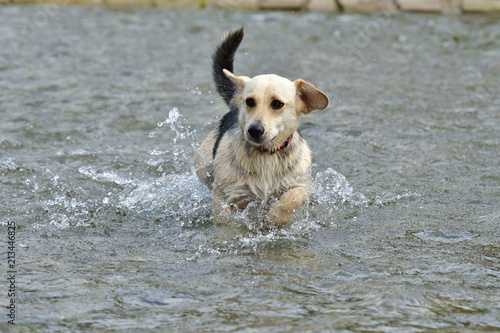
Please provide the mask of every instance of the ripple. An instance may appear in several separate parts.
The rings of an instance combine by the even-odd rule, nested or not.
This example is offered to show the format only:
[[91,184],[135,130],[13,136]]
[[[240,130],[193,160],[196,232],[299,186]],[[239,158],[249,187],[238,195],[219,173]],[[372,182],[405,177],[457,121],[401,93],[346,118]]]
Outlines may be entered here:
[[427,242],[448,243],[456,243],[471,240],[479,235],[474,235],[464,231],[460,232],[445,231],[437,229],[430,229],[428,230],[420,230],[408,231],[407,233],[414,237]]

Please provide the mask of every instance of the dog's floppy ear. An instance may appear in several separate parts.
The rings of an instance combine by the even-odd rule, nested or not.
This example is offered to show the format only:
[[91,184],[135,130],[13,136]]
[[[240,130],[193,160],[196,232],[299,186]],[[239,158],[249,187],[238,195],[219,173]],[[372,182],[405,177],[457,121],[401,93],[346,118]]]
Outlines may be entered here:
[[298,98],[305,104],[305,109],[301,110],[304,114],[308,114],[314,110],[322,110],[326,108],[329,104],[329,100],[327,96],[321,91],[316,88],[311,84],[301,79],[299,79],[294,82],[296,89]]
[[226,76],[228,78],[238,87],[238,91],[241,92],[245,86],[248,81],[250,81],[250,78],[246,76],[236,76],[228,70],[227,69],[223,69],[223,72]]

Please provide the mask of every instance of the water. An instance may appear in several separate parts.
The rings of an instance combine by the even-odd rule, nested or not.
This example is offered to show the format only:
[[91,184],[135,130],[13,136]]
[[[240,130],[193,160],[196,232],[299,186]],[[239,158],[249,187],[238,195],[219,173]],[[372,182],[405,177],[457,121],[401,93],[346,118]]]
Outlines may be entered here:
[[[7,221],[17,223],[16,237],[16,331],[33,332],[175,331],[312,332],[326,331],[447,332],[500,331],[500,129],[500,26],[497,16],[365,15],[330,16],[310,13],[250,12],[74,7],[0,6],[0,151],[2,246],[2,273],[6,268]],[[236,58],[235,71],[242,76],[269,73],[308,80],[327,93],[332,101],[330,108],[303,117],[301,128],[314,154],[314,194],[289,225],[279,229],[265,228],[244,211],[230,226],[213,226],[210,192],[194,177],[192,154],[226,110],[212,87],[209,55],[222,33],[244,23],[247,34]],[[9,331],[5,307],[0,331]],[[2,304],[7,305],[7,285],[2,283]]]

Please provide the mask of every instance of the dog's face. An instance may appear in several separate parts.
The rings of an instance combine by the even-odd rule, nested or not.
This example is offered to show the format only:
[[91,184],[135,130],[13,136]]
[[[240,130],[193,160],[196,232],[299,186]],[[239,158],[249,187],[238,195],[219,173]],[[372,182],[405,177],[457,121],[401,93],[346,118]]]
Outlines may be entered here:
[[281,146],[297,129],[300,115],[309,113],[314,110],[321,110],[327,107],[329,102],[328,97],[312,85],[300,79],[293,82],[285,78],[275,75],[261,75],[251,78],[244,76],[237,76],[224,69],[224,74],[237,86],[239,92],[236,99],[239,106],[239,123],[246,141],[255,146],[263,146],[269,149]]

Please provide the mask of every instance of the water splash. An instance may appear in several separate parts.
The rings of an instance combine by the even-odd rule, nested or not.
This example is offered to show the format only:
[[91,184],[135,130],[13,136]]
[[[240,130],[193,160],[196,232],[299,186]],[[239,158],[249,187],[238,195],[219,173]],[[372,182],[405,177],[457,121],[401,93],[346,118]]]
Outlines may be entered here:
[[83,166],[78,169],[79,173],[99,182],[112,183],[123,186],[131,185],[133,186],[137,183],[132,179],[128,179],[118,174],[114,171],[101,171],[97,168],[92,166]]
[[6,158],[5,160],[1,160],[0,163],[0,174],[4,175],[9,171],[13,171],[19,168],[19,167],[16,163],[15,159],[13,158]]
[[[156,129],[148,135],[152,139],[158,139],[163,144],[149,150],[150,158],[144,161],[145,168],[154,167],[160,174],[142,174],[125,173],[102,166],[90,165],[82,166],[77,169],[78,174],[84,176],[86,187],[98,189],[100,195],[94,195],[95,199],[89,200],[84,193],[72,193],[71,186],[56,174],[50,173],[54,196],[44,202],[44,210],[49,212],[47,226],[54,226],[59,229],[77,226],[88,226],[95,222],[96,215],[132,212],[138,215],[146,214],[158,221],[173,222],[185,231],[202,226],[213,224],[212,207],[212,191],[200,182],[195,173],[193,163],[193,153],[199,146],[194,132],[186,123],[185,119],[178,108],[172,108],[164,121],[158,123]],[[246,251],[254,252],[268,246],[276,246],[281,242],[295,242],[308,239],[312,232],[325,227],[331,227],[336,219],[339,211],[348,210],[354,207],[358,209],[367,205],[368,201],[364,195],[355,191],[344,176],[331,168],[317,173],[313,180],[313,192],[309,203],[300,208],[290,225],[279,228],[269,228],[265,223],[266,209],[258,203],[252,203],[244,210],[236,214],[231,227],[234,232],[230,237],[222,237],[227,243],[223,246],[218,240],[215,244],[203,245],[199,253]],[[11,161],[6,161],[4,169],[12,169],[16,165]]]
[[362,193],[356,192],[354,190],[350,185],[345,176],[336,171],[329,167],[327,170],[318,172],[314,180],[312,199],[321,205],[327,205],[339,208],[341,205],[360,206],[365,206],[368,204],[368,200]]
[[[193,153],[199,146],[194,132],[187,124],[178,108],[171,108],[167,119],[158,123],[156,129],[148,135],[152,139],[158,139],[163,144],[149,150],[150,158],[145,161],[146,168],[153,167],[159,172],[159,176],[154,175],[125,173],[104,167],[92,165],[82,166],[77,169],[78,173],[92,182],[100,192],[93,200],[85,199],[85,194],[68,194],[68,184],[55,174],[51,173],[54,196],[50,199],[45,201],[44,208],[49,214],[48,225],[61,229],[76,226],[87,226],[92,224],[97,214],[114,214],[118,211],[133,212],[138,215],[146,214],[160,221],[174,222],[185,231],[205,225],[211,226],[213,222],[212,209],[212,191],[200,182],[195,173],[193,163]],[[367,205],[368,201],[364,195],[355,191],[344,176],[331,168],[317,173],[313,180],[313,192],[309,203],[301,207],[289,225],[279,228],[270,228],[265,223],[266,208],[258,203],[252,203],[244,210],[236,214],[229,229],[234,231],[228,239],[227,234],[221,243],[203,245],[200,254],[206,253],[247,251],[254,252],[268,246],[276,246],[281,242],[296,242],[308,239],[311,233],[321,228],[333,226],[339,212],[354,207],[358,209]],[[15,167],[13,161],[7,161],[5,170]],[[228,228],[215,228],[215,230]]]
[[91,222],[89,219],[92,208],[90,207],[89,202],[79,200],[76,198],[71,198],[67,196],[58,195],[55,199],[46,201],[44,205],[46,211],[50,212],[49,222],[48,224],[57,228],[58,229],[65,229],[72,226],[77,227],[84,226],[89,226]]
[[[196,130],[191,130],[191,126],[185,124],[185,119],[176,106],[169,111],[169,116],[164,122],[158,122],[156,129],[148,134],[150,138],[155,138],[157,134],[162,133],[161,129],[168,125],[169,132],[162,131],[169,137],[172,131],[175,133],[175,137],[171,138],[171,144],[167,144],[165,149],[164,141],[162,141],[162,148],[158,147],[152,148],[149,152],[150,155],[157,159],[152,159],[147,162],[149,166],[156,166],[159,172],[164,172],[166,168],[172,172],[178,172],[182,170],[186,170],[186,164],[189,169],[193,167],[191,163],[193,152],[197,150],[199,146],[196,136]],[[164,168],[164,164],[169,164],[169,167]]]
[[175,220],[183,226],[190,226],[194,225],[198,222],[203,223],[211,221],[211,191],[199,181],[194,173],[186,173],[184,174],[171,174],[152,181],[148,180],[139,183],[133,190],[125,191],[120,196],[120,207],[137,211],[138,212],[154,212],[163,219]]
[[[164,210],[163,218],[173,218],[184,226],[193,226],[200,222],[212,222],[211,202],[212,192],[199,182],[195,174],[192,159],[193,151],[199,147],[193,130],[184,124],[185,120],[178,108],[172,108],[167,119],[163,122],[159,122],[157,127],[149,136],[153,138],[160,134],[163,127],[169,130],[162,135],[169,136],[174,131],[175,136],[172,140],[173,146],[166,149],[157,147],[150,150],[150,155],[155,158],[148,161],[148,165],[154,166],[163,174],[161,178],[144,181],[135,185],[131,191],[124,191],[119,201],[123,207],[140,211],[157,210]],[[259,240],[266,240],[293,237],[319,228],[318,217],[326,213],[329,220],[334,212],[345,206],[352,207],[366,206],[368,201],[364,195],[355,191],[344,176],[331,168],[316,174],[313,183],[313,192],[310,203],[301,208],[294,219],[294,223],[282,229],[270,231],[264,221],[266,212],[258,203],[249,204],[246,209],[235,214],[233,222],[252,234],[249,238],[241,238],[242,243],[253,243],[249,239]],[[165,172],[164,164],[169,163],[169,172]],[[171,157],[170,161],[163,160],[164,155]],[[309,210],[314,211],[310,215]]]
[[169,111],[169,115],[167,119],[162,122],[158,122],[155,130],[149,134],[149,138],[154,138],[156,135],[159,129],[165,125],[169,125],[170,129],[175,132],[176,136],[171,140],[175,143],[177,143],[181,140],[188,138],[192,140],[191,145],[196,145],[196,139],[195,135],[196,131],[191,131],[191,127],[183,124],[184,117],[180,113],[178,108],[175,107]]

